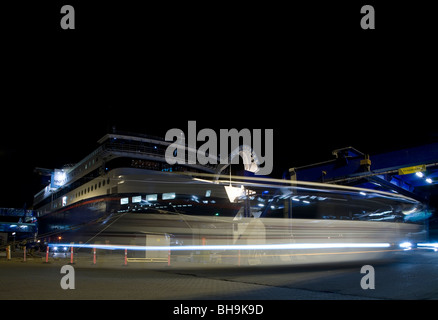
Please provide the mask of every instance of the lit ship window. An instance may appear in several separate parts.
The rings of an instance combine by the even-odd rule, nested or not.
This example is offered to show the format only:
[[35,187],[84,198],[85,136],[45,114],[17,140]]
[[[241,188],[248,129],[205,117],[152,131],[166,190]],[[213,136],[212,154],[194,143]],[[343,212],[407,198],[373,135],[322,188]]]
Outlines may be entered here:
[[151,195],[146,195],[146,201],[157,201],[157,194],[149,194]]
[[162,200],[168,200],[175,199],[176,195],[174,192],[172,193],[163,193],[162,196]]

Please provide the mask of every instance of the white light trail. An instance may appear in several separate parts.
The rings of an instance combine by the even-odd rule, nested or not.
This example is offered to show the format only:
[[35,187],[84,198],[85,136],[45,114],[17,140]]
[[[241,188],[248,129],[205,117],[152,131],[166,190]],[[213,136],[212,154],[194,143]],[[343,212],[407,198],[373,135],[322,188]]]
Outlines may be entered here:
[[[276,250],[311,249],[360,248],[386,248],[390,247],[390,243],[289,243],[285,244],[271,244],[249,245],[198,245],[176,246],[145,246],[123,245],[81,244],[57,244],[57,246],[64,246],[80,248],[90,248],[114,250],[122,250],[126,249],[131,250],[154,251],[187,251],[194,250],[198,251],[205,250]],[[54,244],[49,244],[50,248],[56,245]]]
[[433,247],[438,248],[438,243],[418,243],[417,246],[428,247]]

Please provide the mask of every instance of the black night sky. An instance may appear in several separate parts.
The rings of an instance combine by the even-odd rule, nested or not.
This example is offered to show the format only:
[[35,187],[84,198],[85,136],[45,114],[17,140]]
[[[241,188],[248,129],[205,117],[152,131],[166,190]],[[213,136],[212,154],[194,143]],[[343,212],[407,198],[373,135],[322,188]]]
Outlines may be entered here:
[[109,5],[99,14],[98,6],[93,7],[77,2],[77,29],[68,34],[58,28],[58,8],[54,4],[39,12],[45,19],[36,23],[34,15],[11,8],[13,14],[24,14],[28,19],[22,24],[9,21],[10,32],[6,38],[3,78],[0,136],[0,163],[2,170],[0,207],[31,207],[33,194],[42,188],[41,177],[32,172],[35,167],[58,168],[65,164],[78,162],[97,146],[97,140],[115,127],[119,130],[162,136],[171,128],[187,129],[187,120],[197,120],[197,128],[274,129],[274,176],[279,177],[289,168],[331,159],[331,150],[349,146],[370,154],[436,141],[438,134],[433,107],[436,103],[436,81],[428,76],[436,74],[436,52],[429,37],[429,26],[425,21],[410,28],[399,28],[401,9],[395,12],[376,5],[376,11],[381,12],[380,25],[368,33],[359,28],[360,6],[336,7],[334,12],[326,5],[318,10],[303,5],[287,16],[282,8],[253,8],[248,12],[239,8],[218,8],[220,14],[207,8],[178,17],[175,7],[170,14],[142,15],[128,5],[120,11]]

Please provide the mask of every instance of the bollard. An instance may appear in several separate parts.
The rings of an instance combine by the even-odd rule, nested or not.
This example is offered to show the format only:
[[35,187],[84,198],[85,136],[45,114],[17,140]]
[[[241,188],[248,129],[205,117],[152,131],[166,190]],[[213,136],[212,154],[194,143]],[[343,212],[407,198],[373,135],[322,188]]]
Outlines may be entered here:
[[96,262],[96,248],[93,248],[93,263],[95,266]]
[[125,248],[125,255],[124,262],[124,266],[127,266],[127,248]]
[[239,268],[241,264],[241,253],[239,249],[238,251],[238,264]]
[[168,265],[170,268],[171,262],[171,250],[168,250]]
[[23,262],[26,262],[26,246],[24,246],[23,255]]
[[11,250],[10,246],[11,245],[7,246],[6,251],[7,249],[7,260],[11,260]]
[[46,252],[46,256],[45,263],[48,263],[49,253],[49,247],[47,244]]
[[72,264],[70,265],[74,264],[74,248],[72,245],[71,250],[70,264]]

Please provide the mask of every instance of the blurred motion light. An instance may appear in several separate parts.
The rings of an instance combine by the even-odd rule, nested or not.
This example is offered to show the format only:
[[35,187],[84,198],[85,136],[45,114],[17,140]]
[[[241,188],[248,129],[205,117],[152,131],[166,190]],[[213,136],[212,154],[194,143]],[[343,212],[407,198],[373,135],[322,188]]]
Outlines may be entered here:
[[416,176],[420,177],[418,178],[423,178],[424,176],[425,175],[421,172],[416,172]]
[[426,181],[427,182],[431,184],[432,183],[432,179],[431,178],[427,178]]
[[411,250],[412,248],[412,243],[410,242],[406,242],[408,241],[401,243],[400,242],[399,247],[404,249],[405,250]]
[[294,243],[272,244],[252,244],[230,245],[197,245],[175,246],[147,246],[125,245],[114,245],[92,244],[69,244],[70,247],[85,248],[91,248],[115,250],[138,250],[159,251],[178,250],[176,251],[193,250],[199,251],[206,250],[283,250],[306,249],[323,249],[346,248],[387,248],[391,246],[389,243],[349,243]]
[[402,210],[402,213],[405,215],[409,215],[416,212],[418,209],[415,207],[409,210]]
[[423,247],[438,247],[438,243],[419,243],[416,245]]

